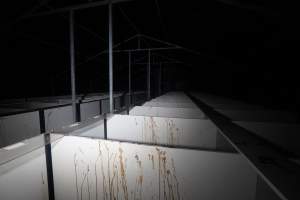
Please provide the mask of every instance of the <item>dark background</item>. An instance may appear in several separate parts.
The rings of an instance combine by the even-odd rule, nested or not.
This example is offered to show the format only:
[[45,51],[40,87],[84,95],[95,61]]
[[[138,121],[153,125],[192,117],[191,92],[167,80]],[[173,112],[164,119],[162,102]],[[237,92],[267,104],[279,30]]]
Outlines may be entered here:
[[[184,63],[172,64],[164,64],[164,88],[199,91],[225,96],[272,107],[299,111],[299,102],[300,98],[298,82],[299,54],[299,13],[296,6],[287,1],[278,2],[269,0],[214,0],[192,1],[157,0],[132,0],[134,1],[114,5],[114,44],[118,43],[138,33],[147,35],[182,46],[195,51],[178,50],[160,51],[154,53],[181,61]],[[21,17],[27,15],[42,1],[32,0],[21,1],[13,0],[1,3],[1,54],[0,91],[1,99],[25,97],[58,95],[70,94],[69,34],[68,13],[63,13],[24,19]],[[100,92],[108,91],[108,55],[104,54],[88,62],[86,59],[108,48],[108,14],[107,5],[75,12],[75,23],[76,79],[77,93]],[[127,90],[128,53],[116,53],[114,57],[114,90]],[[146,65],[133,65],[133,89],[146,89]],[[51,0],[33,11],[37,13],[55,8],[83,3],[92,2],[91,0],[75,0],[69,1]],[[145,51],[133,54],[133,59],[137,59],[147,55]],[[153,82],[157,82],[157,66],[153,65]],[[123,45],[122,49],[137,47],[132,40],[131,44]],[[147,42],[143,41],[142,46],[147,48]]]

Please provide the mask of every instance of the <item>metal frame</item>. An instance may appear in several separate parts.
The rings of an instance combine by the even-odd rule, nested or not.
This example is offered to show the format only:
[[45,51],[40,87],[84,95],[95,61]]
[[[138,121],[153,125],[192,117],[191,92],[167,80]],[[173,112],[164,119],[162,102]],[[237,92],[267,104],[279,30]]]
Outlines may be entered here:
[[[185,49],[178,45],[164,41],[160,40],[156,38],[141,34],[138,34],[118,44],[113,45],[113,4],[122,2],[133,1],[131,0],[106,0],[104,1],[91,2],[78,5],[71,6],[55,9],[49,11],[41,12],[33,14],[31,13],[22,18],[30,18],[39,16],[43,16],[66,12],[69,12],[69,26],[70,48],[70,57],[71,79],[72,108],[73,116],[73,121],[75,122],[79,120],[76,114],[78,109],[76,105],[76,73],[75,69],[76,65],[75,61],[74,20],[74,13],[76,10],[80,10],[104,5],[108,6],[109,42],[109,46],[108,50],[103,51],[99,53],[95,56],[88,58],[87,61],[95,58],[103,53],[108,53],[109,59],[109,91],[110,109],[110,113],[114,113],[113,86],[113,53],[128,52],[129,56],[129,62],[128,87],[130,99],[129,100],[129,104],[131,104],[131,91],[132,87],[131,78],[132,80],[131,71],[131,56],[132,52],[143,51],[148,52],[147,75],[147,99],[151,99],[151,51],[167,50],[178,49]],[[123,43],[133,39],[137,37],[137,49],[133,49],[113,50],[118,46]],[[147,48],[141,48],[141,39],[143,38],[154,41],[163,44],[163,47]],[[136,64],[143,64],[141,63],[133,63]]]
[[72,11],[85,9],[92,8],[105,5],[118,3],[132,1],[134,0],[104,0],[106,1],[101,1],[91,2],[77,5],[62,7],[64,8],[59,8],[52,10],[43,12],[35,13],[37,14],[32,14],[22,17],[25,18],[30,18],[40,16],[45,16],[60,13],[67,12],[72,10],[74,10]]
[[77,121],[76,112],[76,91],[75,72],[75,58],[74,39],[74,15],[73,10],[70,10],[69,13],[69,25],[70,43],[70,58],[71,76],[71,84],[72,102],[73,120],[75,122]]
[[135,49],[130,49],[120,50],[116,50],[112,51],[115,53],[126,52],[132,52],[143,51],[147,51],[152,50],[150,51],[163,50],[167,50],[182,49],[179,47],[160,47],[156,48],[151,48]]
[[[169,64],[175,64],[182,63],[184,62],[176,61],[178,62],[173,61],[175,62],[161,61],[163,62],[151,62],[152,65]],[[132,64],[139,65],[146,65],[149,63],[147,62],[137,62],[139,63],[134,63]]]
[[55,200],[54,182],[53,173],[52,159],[51,144],[51,137],[50,133],[46,133],[47,134],[44,134],[45,152],[46,163],[47,173],[48,192],[48,196],[49,200]]
[[113,113],[114,109],[113,104],[113,51],[113,23],[112,3],[110,2],[108,7],[109,11],[109,89],[110,109],[110,113]]

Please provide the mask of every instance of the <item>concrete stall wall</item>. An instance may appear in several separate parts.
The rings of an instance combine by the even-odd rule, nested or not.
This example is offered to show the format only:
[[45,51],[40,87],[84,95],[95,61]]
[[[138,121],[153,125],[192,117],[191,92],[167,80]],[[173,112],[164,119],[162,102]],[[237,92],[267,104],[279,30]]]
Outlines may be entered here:
[[[255,172],[239,154],[232,154],[178,149],[139,145],[78,137],[66,136],[52,146],[53,173],[55,189],[55,199],[59,200],[78,199],[113,199],[114,195],[120,199],[169,199],[217,199],[230,200],[234,199],[255,200],[257,176]],[[0,191],[2,199],[23,199],[40,200],[47,199],[47,177],[44,153],[27,158],[25,162],[14,166],[10,163],[6,164],[6,170],[0,174]]]
[[[258,177],[255,171],[241,155],[236,153],[214,152],[206,149],[218,148],[218,144],[225,145],[218,135],[218,128],[208,119],[195,118],[200,113],[194,113],[190,110],[201,111],[192,109],[173,108],[168,108],[160,114],[176,117],[172,118],[145,116],[114,115],[107,121],[108,139],[148,142],[153,145],[134,144],[130,143],[70,136],[63,137],[52,145],[52,154],[55,194],[55,199],[163,199],[243,199],[247,200],[276,199],[269,187]],[[3,199],[47,199],[47,177],[45,169],[45,158],[43,153],[32,155],[32,151],[23,161],[19,162],[22,157],[0,166],[0,193]],[[63,107],[45,110],[46,130],[50,127],[69,125],[69,121],[61,121],[69,118],[72,124],[72,108]],[[102,137],[104,129],[102,123],[99,121],[81,129],[84,136]],[[202,150],[160,147],[154,144],[165,144],[202,147]],[[94,105],[90,101],[87,105],[86,119],[93,114]],[[179,116],[188,118],[175,118]],[[150,114],[157,113],[151,111]]]
[[92,101],[94,102],[89,102],[81,103],[80,106],[80,113],[81,121],[85,121],[88,120],[88,119],[101,114],[100,106],[100,102],[98,101]]
[[[131,101],[132,105],[139,105],[144,102],[146,101],[146,93],[144,92],[134,92],[136,93],[132,93],[132,97]],[[124,104],[125,104],[124,106],[128,105],[129,99],[129,94],[127,93],[124,98]]]
[[129,105],[129,95],[127,93],[124,98],[124,105],[125,103],[124,107],[125,106]]
[[80,136],[96,138],[103,139],[104,137],[104,128],[103,121],[101,120],[98,121],[93,123],[89,125],[86,125],[83,127],[70,132],[70,135],[76,136]]
[[147,97],[146,93],[142,92],[137,92],[139,93],[134,94],[132,98],[132,103],[136,105],[138,105],[145,101],[146,101],[146,95]]
[[2,117],[0,117],[0,147],[6,146],[17,142],[37,135],[40,134],[39,114],[36,110],[36,112],[32,112],[13,115]]
[[158,97],[151,100],[151,102],[161,102],[178,103],[193,103],[193,101],[187,96],[183,93],[181,92],[170,92],[166,94]]
[[156,117],[132,116],[122,115],[116,115],[108,120],[107,129],[107,134],[109,139],[112,139],[128,141],[149,143],[181,146],[198,147],[206,149],[216,149],[216,139],[217,129],[215,125],[211,122],[207,120],[195,119],[166,118]]
[[146,116],[161,117],[165,117],[184,118],[192,118],[205,119],[206,117],[204,113],[200,110],[199,109],[187,108],[176,108],[156,107],[140,106],[136,106],[131,110],[130,111],[130,115],[137,115],[135,116],[141,115]]
[[[76,188],[80,188],[80,184],[83,183],[83,188],[82,193],[83,199],[96,199],[97,195],[99,199],[103,199],[106,193],[111,197],[118,196],[118,199],[136,199],[133,197],[140,197],[137,199],[157,199],[165,197],[165,199],[217,199],[230,200],[234,199],[255,200],[256,184],[257,177],[255,172],[239,154],[231,154],[158,147],[156,146],[148,146],[77,137],[66,136],[53,149],[52,157],[54,163],[58,163],[54,168],[54,180],[56,187],[56,199],[76,199],[77,192]],[[96,186],[97,180],[98,190],[93,187],[88,188],[88,184]],[[74,169],[74,164],[77,170],[66,170],[69,169]],[[87,180],[83,175],[87,174]],[[76,179],[77,178],[78,186],[76,186]]]
[[[123,115],[115,115],[107,120],[107,138],[114,140],[145,143],[152,144],[156,144],[172,146],[205,149],[229,152],[235,152],[231,146],[219,133],[217,128],[210,120],[196,119],[167,118],[157,117],[133,116]],[[104,127],[103,123],[100,123],[96,126],[84,128],[73,133],[73,135],[78,135],[86,137],[99,138],[103,138],[104,134]]]
[[119,110],[122,106],[122,104],[121,97],[115,97],[114,100],[114,108],[115,110]]
[[60,130],[63,126],[65,126],[69,125],[73,123],[73,119],[72,106],[65,106],[63,107],[62,107],[47,109],[44,111],[45,121],[45,127],[46,131],[56,130]]
[[102,113],[100,114],[109,113],[110,112],[109,99],[105,99],[101,100],[101,111]]
[[194,108],[198,109],[198,107],[193,103],[175,103],[161,102],[157,102],[149,101],[151,102],[147,102],[143,104],[143,106],[154,107],[162,107],[179,108]]
[[37,200],[45,200],[49,199],[48,195],[47,172],[46,165],[46,161],[44,156],[44,152],[45,152],[43,148],[38,148],[40,149],[35,150],[30,153],[17,158],[0,166],[0,189],[1,199],[6,200],[16,200],[20,199]]
[[[17,111],[26,112],[26,113],[5,116],[0,118],[0,147],[8,145],[36,135],[40,133],[40,121],[38,111],[32,112],[27,112],[25,108],[24,109],[8,108],[0,109],[4,113],[14,112]],[[60,104],[51,102],[56,99],[54,98],[51,99],[48,99],[50,102],[26,102],[26,106],[32,109],[40,108],[44,109],[45,129],[46,131],[57,130],[61,130],[63,126],[71,125],[73,122],[72,105],[67,105],[55,108],[44,108],[50,106],[56,106]],[[100,99],[103,97],[98,96],[96,100],[88,102],[84,102],[80,104],[80,113],[81,121],[85,121],[97,115],[109,112],[109,100],[106,95],[105,99]],[[114,103],[115,109],[120,109],[124,103],[121,95],[116,95],[114,98]],[[136,99],[142,100],[145,95],[145,92],[138,92],[133,95]],[[62,96],[59,98],[66,98],[67,101],[70,101],[69,96]],[[36,100],[48,100],[45,98],[33,98]],[[18,106],[24,107],[25,103],[24,105],[15,105]]]
[[24,109],[16,108],[12,108],[0,107],[0,115],[3,116],[13,114],[18,112],[27,111]]

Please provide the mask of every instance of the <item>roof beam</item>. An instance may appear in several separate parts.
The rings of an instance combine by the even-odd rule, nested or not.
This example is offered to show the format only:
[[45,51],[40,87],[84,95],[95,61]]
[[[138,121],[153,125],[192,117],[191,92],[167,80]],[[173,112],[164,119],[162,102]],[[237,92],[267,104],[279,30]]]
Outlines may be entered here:
[[[155,62],[151,63],[152,65],[167,64],[175,64],[182,63],[184,62],[176,61],[178,62],[172,61],[174,62],[168,61],[163,61],[161,62]],[[144,65],[149,64],[147,62],[143,62],[141,63],[134,63],[132,64],[140,65]]]
[[153,51],[157,50],[155,51],[162,50],[167,50],[182,49],[179,47],[158,47],[156,48],[151,48],[135,49],[131,49],[117,50],[113,50],[114,53],[125,52],[130,52],[145,51],[149,51],[149,50]]
[[48,11],[38,13],[29,15],[24,18],[29,18],[41,16],[51,15],[64,12],[67,12],[71,10],[75,11],[76,10],[80,10],[84,9],[97,7],[100,6],[107,5],[110,3],[114,4],[117,3],[132,1],[134,0],[106,0],[104,1],[100,1],[92,2],[76,5],[59,8]]

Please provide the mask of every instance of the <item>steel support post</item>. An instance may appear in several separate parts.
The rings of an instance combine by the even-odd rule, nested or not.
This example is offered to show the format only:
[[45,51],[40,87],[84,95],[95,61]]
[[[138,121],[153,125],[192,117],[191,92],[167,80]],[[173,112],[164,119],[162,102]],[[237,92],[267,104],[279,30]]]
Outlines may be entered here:
[[75,122],[77,121],[76,116],[76,93],[75,76],[75,58],[74,41],[74,15],[72,10],[70,10],[69,15],[69,25],[70,49],[70,55],[71,73],[71,84],[72,102],[72,108],[73,118],[73,122]]
[[112,11],[112,3],[110,2],[108,6],[109,12],[109,95],[110,109],[110,113],[113,113],[114,108],[113,105],[114,105],[113,102],[113,48],[113,29],[112,24],[113,26]]
[[55,200],[54,184],[53,173],[52,159],[51,144],[51,137],[50,133],[45,133],[44,135],[45,151],[46,165],[47,173],[48,191],[48,196],[49,200]]

